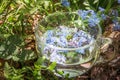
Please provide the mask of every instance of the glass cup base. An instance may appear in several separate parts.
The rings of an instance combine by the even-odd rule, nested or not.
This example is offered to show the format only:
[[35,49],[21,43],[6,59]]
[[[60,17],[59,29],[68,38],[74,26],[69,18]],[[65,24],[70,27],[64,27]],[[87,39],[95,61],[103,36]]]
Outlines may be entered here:
[[[54,71],[54,74],[59,77],[65,77],[67,74],[69,78],[79,76],[83,74],[89,70],[93,65],[94,64],[94,60],[92,60],[90,61],[82,64],[74,65],[68,65],[70,66],[64,65],[57,65],[56,68],[58,70]],[[59,74],[59,72],[62,72],[62,74]]]

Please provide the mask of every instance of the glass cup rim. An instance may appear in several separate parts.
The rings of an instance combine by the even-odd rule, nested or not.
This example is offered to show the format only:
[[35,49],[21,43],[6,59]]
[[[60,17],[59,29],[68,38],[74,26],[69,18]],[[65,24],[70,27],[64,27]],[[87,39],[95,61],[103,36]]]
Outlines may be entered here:
[[[46,43],[46,35],[43,36],[45,40],[44,39],[45,46],[47,46],[54,49],[59,50],[68,50],[72,51],[77,50],[84,49],[88,48],[96,43],[96,39],[95,38],[92,42],[91,40],[90,43],[86,45],[75,48],[68,48],[64,47],[64,48],[56,46]],[[98,34],[99,38],[101,36],[100,31],[101,33],[101,29],[100,26],[98,26],[100,30],[99,35]]]

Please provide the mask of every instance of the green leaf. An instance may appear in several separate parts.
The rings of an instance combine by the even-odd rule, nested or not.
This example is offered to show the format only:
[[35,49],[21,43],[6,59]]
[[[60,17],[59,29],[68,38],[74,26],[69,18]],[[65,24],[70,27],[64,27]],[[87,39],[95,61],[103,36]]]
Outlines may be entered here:
[[14,80],[25,80],[21,78],[24,76],[22,74],[20,75],[15,76],[11,79]]
[[30,2],[30,0],[24,0],[25,3],[29,4]]
[[62,70],[58,70],[58,74],[63,75],[64,73]]
[[50,2],[51,1],[44,1],[44,6],[46,10],[49,6]]
[[45,57],[42,57],[38,58],[38,59],[35,63],[35,65],[42,65],[43,61],[44,63]]
[[5,64],[4,71],[4,75],[7,79],[8,78],[10,74],[11,68],[7,62]]
[[67,57],[72,58],[77,54],[74,52],[69,52],[68,54],[67,52]]
[[19,58],[16,56],[12,56],[12,59],[15,61],[19,61]]
[[36,13],[35,12],[39,9],[36,7],[30,10],[30,14]]
[[51,63],[47,69],[52,71],[52,69],[53,71],[56,66],[56,62],[52,62],[54,63]]

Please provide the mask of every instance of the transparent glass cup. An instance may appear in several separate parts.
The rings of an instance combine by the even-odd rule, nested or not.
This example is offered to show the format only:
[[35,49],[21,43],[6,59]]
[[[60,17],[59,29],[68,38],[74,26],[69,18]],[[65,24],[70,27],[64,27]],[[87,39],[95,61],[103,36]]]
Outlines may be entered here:
[[[69,77],[74,77],[82,74],[89,70],[95,63],[97,60],[99,56],[100,52],[100,48],[102,44],[103,41],[105,40],[104,44],[108,44],[111,42],[110,39],[103,39],[101,36],[101,29],[99,25],[99,23],[97,26],[93,27],[91,27],[83,25],[80,19],[80,16],[75,12],[58,12],[51,14],[46,17],[42,20],[40,22],[35,28],[35,32],[37,49],[39,50],[40,54],[40,56],[45,56],[48,61],[57,63],[56,68],[56,70],[54,70],[54,73],[59,76],[63,76],[67,74],[69,74]],[[61,44],[60,39],[64,36],[66,42],[62,43]],[[73,37],[77,34],[75,33],[80,33],[79,36]],[[70,41],[74,41],[73,42],[71,47],[70,42]],[[77,43],[81,40],[81,45]],[[75,41],[77,46],[75,46],[73,44]],[[63,74],[61,75],[59,74],[62,70]],[[76,41],[73,39],[77,38],[77,40]],[[49,32],[52,32],[52,36],[50,35],[51,33]],[[54,42],[52,42],[53,39]],[[51,43],[50,41],[51,40]],[[107,40],[109,41],[106,41]]]

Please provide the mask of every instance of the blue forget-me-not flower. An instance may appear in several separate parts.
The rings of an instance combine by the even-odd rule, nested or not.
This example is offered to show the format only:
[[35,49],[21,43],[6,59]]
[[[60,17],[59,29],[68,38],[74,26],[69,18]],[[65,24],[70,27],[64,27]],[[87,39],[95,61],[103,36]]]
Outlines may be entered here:
[[101,18],[104,20],[106,20],[107,16],[105,14],[101,14]]
[[98,23],[99,25],[100,19],[96,16],[98,15],[93,15],[88,19],[88,23],[90,27],[93,27],[97,25]]
[[104,12],[106,10],[104,8],[100,7],[99,8],[100,12]]
[[67,1],[69,0],[61,0],[61,4],[66,7],[69,7],[70,6],[70,2]]
[[100,15],[101,19],[106,20],[107,16],[107,15],[104,14],[105,10],[104,8],[100,7],[99,6],[99,10],[101,14]]
[[78,14],[83,20],[86,19],[89,12],[85,10],[78,10]]
[[117,22],[116,21],[114,28],[113,26],[114,31],[120,31],[120,24]]
[[50,56],[50,61],[62,64],[65,63],[66,59],[67,58],[63,55],[61,53],[60,55],[58,51],[54,50]]
[[67,39],[63,36],[60,37],[60,43],[61,41],[60,45],[61,43],[64,47],[68,44]]
[[85,52],[85,50],[83,49],[79,49],[81,50],[77,50],[75,51],[81,54],[84,54]]
[[78,10],[78,14],[82,19],[83,20],[87,21],[89,26],[92,27],[97,25],[98,23],[99,25],[100,20],[96,13],[92,10]]

